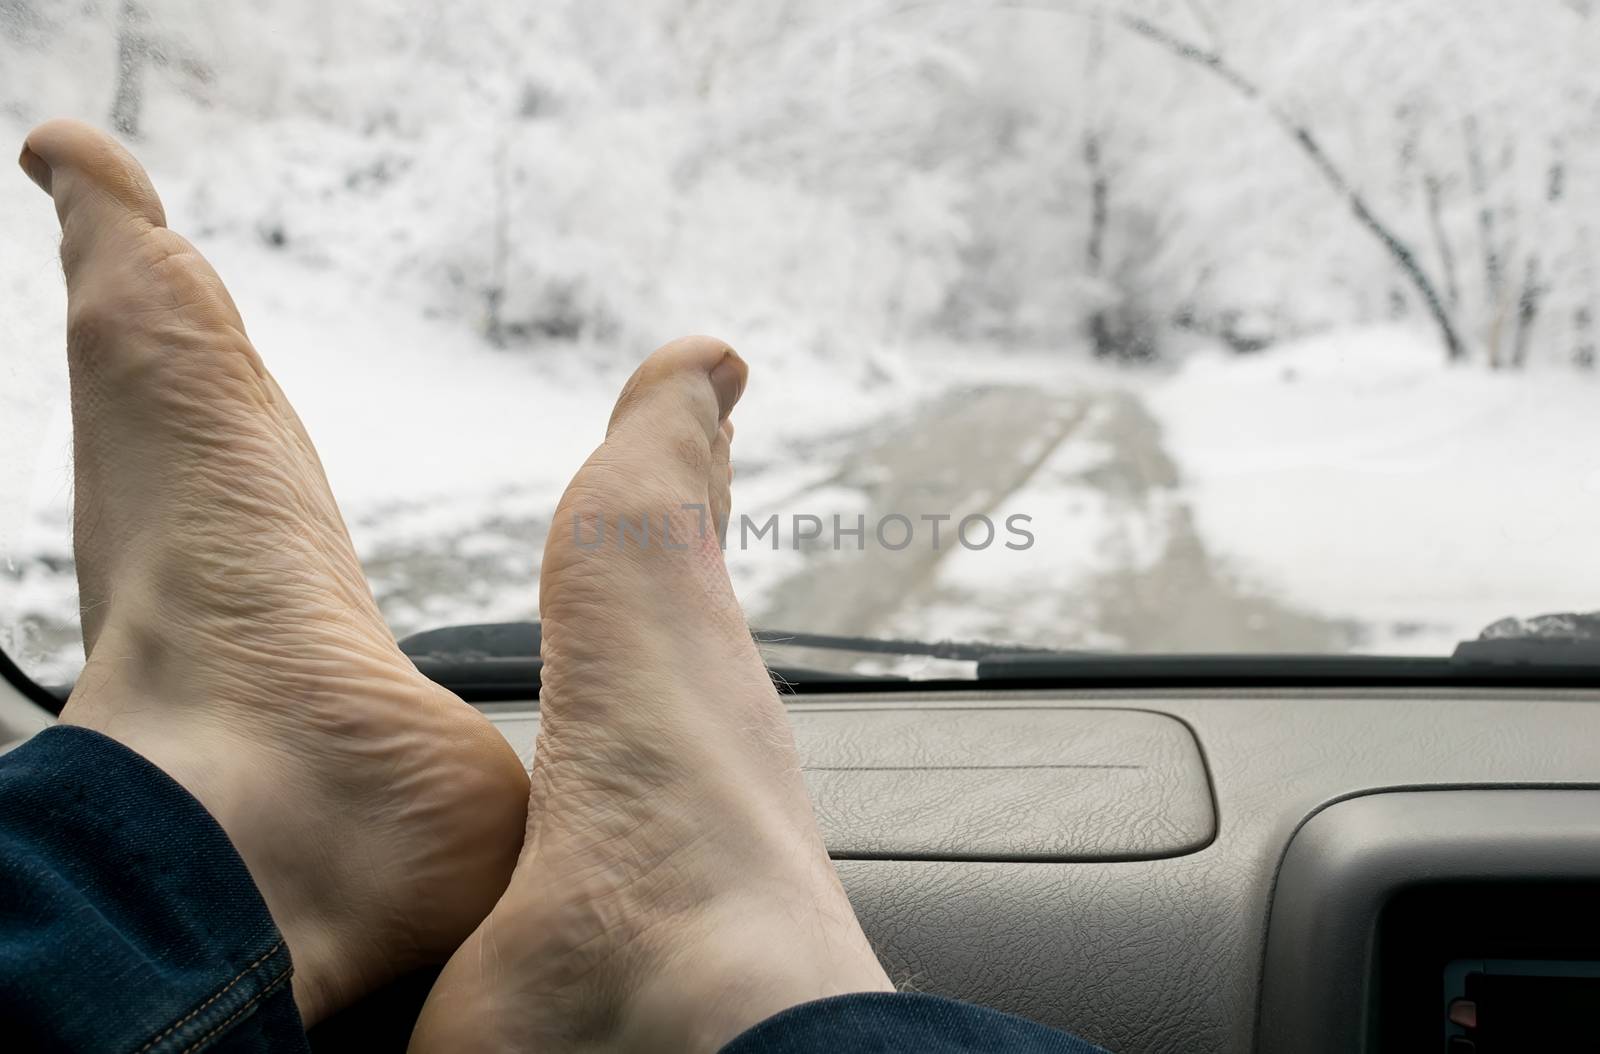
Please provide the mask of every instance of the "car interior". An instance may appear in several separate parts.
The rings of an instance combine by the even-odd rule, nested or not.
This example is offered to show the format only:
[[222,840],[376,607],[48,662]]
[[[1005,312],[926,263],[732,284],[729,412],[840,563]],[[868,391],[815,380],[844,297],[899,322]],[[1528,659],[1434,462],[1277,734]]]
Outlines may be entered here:
[[[316,450],[382,619],[418,670],[485,713],[531,769],[540,725],[539,565],[565,486],[603,439],[618,391],[649,349],[683,333],[715,334],[750,363],[729,467],[736,521],[721,542],[729,579],[790,718],[817,821],[852,904],[895,985],[1009,1011],[1124,1054],[1484,1054],[1600,1050],[1600,611],[1600,337],[1600,0],[908,0],[660,0],[656,3],[345,0],[0,0],[0,149],[13,153],[33,124],[66,115],[107,130],[146,166],[171,224],[213,263]],[[74,540],[73,428],[58,217],[18,170],[6,169],[0,214],[0,752],[52,725],[85,661]],[[317,1025],[317,1050],[403,1050],[434,975],[422,972]]]
[[[768,642],[774,672],[793,694],[786,699],[820,826],[861,921],[897,985],[991,1005],[1085,1037],[1121,1054],[1172,1052],[1528,1051],[1585,1049],[1600,991],[1600,926],[1592,909],[1600,878],[1600,688],[1590,670],[1503,660],[1414,669],[1328,671],[1325,660],[1235,661],[1235,678],[1162,668],[1159,662],[1055,659],[1034,655],[1025,674],[977,680],[848,682],[784,666]],[[538,671],[534,653],[508,654],[509,643],[537,641],[535,626],[486,626],[422,635],[404,645],[422,670],[443,679],[462,665],[499,673],[450,685],[482,709],[530,764],[539,721],[537,699],[517,682]],[[320,1050],[381,1036],[400,1051],[429,979],[418,976],[320,1026],[312,1035]],[[59,696],[34,686],[9,665],[4,714],[8,740],[48,721]]]

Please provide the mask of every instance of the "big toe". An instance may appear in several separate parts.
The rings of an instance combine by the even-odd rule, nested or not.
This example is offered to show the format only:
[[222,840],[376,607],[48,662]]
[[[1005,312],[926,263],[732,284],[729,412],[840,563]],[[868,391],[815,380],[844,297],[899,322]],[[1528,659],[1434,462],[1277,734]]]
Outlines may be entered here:
[[[646,564],[652,580],[677,565],[725,578],[720,559],[720,528],[726,524],[730,503],[731,412],[743,392],[749,369],[733,348],[714,338],[694,336],[671,342],[654,352],[627,381],[609,422],[605,442],[583,466],[561,500],[541,579],[541,610],[556,612],[558,636],[569,582],[579,581],[585,590],[595,586],[625,588],[617,576]],[[611,574],[574,574],[577,565],[595,567],[609,563]],[[710,562],[683,558],[684,552],[716,557]],[[633,559],[619,562],[612,559],[621,553]]]
[[31,179],[53,198],[64,228],[70,218],[79,218],[85,228],[109,221],[133,223],[153,227],[165,226],[165,214],[159,198],[139,162],[110,136],[82,122],[58,118],[37,126],[26,138],[19,162]]
[[679,494],[725,499],[728,485],[727,458],[732,433],[727,419],[745,389],[749,367],[727,343],[710,337],[690,336],[666,344],[647,358],[625,385],[612,414],[600,458],[603,463],[625,465],[637,479],[666,486]]
[[21,167],[52,199],[62,228],[61,259],[67,283],[69,355],[77,359],[92,355],[128,367],[152,366],[151,357],[129,357],[138,348],[178,350],[195,334],[244,336],[244,328],[233,300],[216,272],[188,241],[166,227],[164,206],[141,164],[111,136],[80,122],[60,118],[40,125],[27,135],[19,160]]
[[243,334],[243,325],[232,299],[218,275],[188,241],[166,227],[165,208],[141,164],[111,136],[79,121],[57,119],[38,126],[27,136],[19,160],[21,167],[53,200],[62,230],[61,257],[69,295],[69,352],[101,352],[114,342],[119,350],[137,346],[136,340],[110,340],[111,336],[178,335],[180,318],[188,329]]

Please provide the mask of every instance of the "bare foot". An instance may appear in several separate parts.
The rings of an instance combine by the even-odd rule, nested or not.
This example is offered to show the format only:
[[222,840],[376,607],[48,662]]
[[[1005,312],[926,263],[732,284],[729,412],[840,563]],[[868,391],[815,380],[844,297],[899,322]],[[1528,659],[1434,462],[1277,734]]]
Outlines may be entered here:
[[221,279],[190,244],[166,228],[162,207],[139,164],[108,136],[76,122],[54,121],[33,130],[21,155],[22,167],[54,200],[62,224],[75,461],[75,545],[88,661],[62,719],[101,731],[148,757],[195,794],[227,831],[258,884],[295,960],[295,998],[308,1025],[405,970],[444,960],[496,902],[511,872],[525,819],[527,781],[514,753],[482,715],[421,677],[399,651],[373,601],[311,441],[252,346]]
[[[791,1005],[843,992],[891,989],[855,918],[816,829],[787,720],[731,589],[715,529],[702,529],[696,506],[711,508],[724,523],[729,503],[729,412],[744,386],[745,366],[723,343],[690,337],[659,350],[639,369],[622,394],[604,443],[577,474],[559,507],[542,568],[543,659],[542,717],[526,842],[507,894],[449,964],[425,1007],[411,1046],[418,1051],[715,1050],[747,1028]],[[646,544],[636,537],[641,517],[652,525]],[[613,528],[621,520],[634,526],[624,541]],[[606,525],[604,544],[593,546],[600,521]]]

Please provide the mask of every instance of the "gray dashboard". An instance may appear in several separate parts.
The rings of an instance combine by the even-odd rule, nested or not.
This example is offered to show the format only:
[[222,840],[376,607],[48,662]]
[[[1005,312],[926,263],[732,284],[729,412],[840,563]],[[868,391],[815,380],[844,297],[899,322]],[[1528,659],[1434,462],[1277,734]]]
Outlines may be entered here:
[[[846,887],[890,974],[905,987],[981,1002],[1077,1033],[1121,1054],[1306,1050],[1278,1008],[1261,1006],[1270,914],[1280,868],[1302,825],[1338,849],[1340,837],[1365,839],[1373,824],[1308,825],[1332,804],[1382,792],[1486,788],[1600,788],[1600,691],[1318,689],[1062,692],[977,692],[797,697],[790,706],[819,817]],[[1281,1001],[1336,971],[1292,943],[1274,954],[1269,999]],[[1518,825],[1502,815],[1500,823],[1466,824],[1453,844],[1535,870],[1551,857],[1522,857],[1500,844]],[[525,704],[485,704],[498,726],[530,762],[538,714]],[[1546,830],[1546,848],[1581,871],[1593,865],[1596,837]],[[1341,881],[1312,866],[1293,895],[1314,902]],[[1568,829],[1580,830],[1586,794],[1563,805]],[[1403,824],[1386,831],[1395,860],[1405,859]],[[1343,852],[1359,859],[1370,847],[1351,844]]]

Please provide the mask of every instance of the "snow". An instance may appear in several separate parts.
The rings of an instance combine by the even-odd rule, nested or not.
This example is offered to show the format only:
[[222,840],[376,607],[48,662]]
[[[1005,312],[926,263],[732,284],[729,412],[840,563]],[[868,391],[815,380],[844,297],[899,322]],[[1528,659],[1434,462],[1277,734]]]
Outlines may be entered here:
[[1418,653],[1439,652],[1507,615],[1593,609],[1600,601],[1600,565],[1594,549],[1600,526],[1600,449],[1593,441],[1600,386],[1593,376],[1554,372],[1515,377],[1444,365],[1427,335],[1397,327],[1330,334],[1252,357],[1200,354],[1147,396],[1181,465],[1201,533],[1244,574],[1264,588],[1321,612],[1354,617],[1375,627],[1374,649]]
[[[1028,513],[1036,542],[1026,551],[956,549],[942,562],[932,586],[908,599],[885,630],[911,638],[991,639],[1046,647],[1103,650],[1201,650],[1222,627],[1184,625],[1181,593],[1217,594],[1203,619],[1218,624],[1237,619],[1236,632],[1265,650],[1304,650],[1304,637],[1280,634],[1272,623],[1286,612],[1323,622],[1353,652],[1444,655],[1503,616],[1593,609],[1600,598],[1600,570],[1593,553],[1600,522],[1600,450],[1589,440],[1600,403],[1600,379],[1556,372],[1513,375],[1446,365],[1427,332],[1392,326],[1353,329],[1289,343],[1252,355],[1199,349],[1168,375],[1078,375],[1061,384],[1059,399],[1112,388],[1135,396],[1153,417],[1176,472],[1169,482],[1156,473],[1130,487],[1107,486],[1099,475],[1127,468],[1128,451],[1112,445],[1104,398],[992,516]],[[1190,529],[1213,574],[1200,581],[1181,559]],[[1161,635],[1168,619],[1177,620],[1180,636]]]
[[[547,518],[567,481],[601,440],[612,403],[633,364],[626,353],[607,347],[574,347],[532,357],[493,348],[459,322],[421,317],[413,306],[353,284],[337,271],[304,263],[238,238],[196,239],[230,286],[253,340],[314,438],[359,552],[374,553],[393,543],[438,539],[434,546],[464,556],[512,553],[508,537],[480,531],[486,521],[508,517]],[[10,559],[68,551],[70,419],[59,353],[65,306],[59,274],[37,266],[54,254],[54,235],[26,238],[26,251],[6,259],[0,275],[25,291],[11,302],[30,305],[17,331],[38,334],[25,343],[38,362],[7,364],[22,382],[6,388],[8,434],[39,437],[39,459],[28,480],[15,459],[6,464],[5,493],[31,495],[25,503],[7,503],[9,518],[0,548]],[[816,357],[762,354],[760,342],[744,351],[758,377],[740,411],[739,458],[775,464],[751,490],[749,509],[803,487],[814,472],[780,465],[796,437],[815,437],[862,425],[893,406],[915,402],[932,380],[901,384],[886,374],[870,386],[855,383],[856,362],[834,368]],[[501,583],[468,605],[398,607],[388,612],[401,632],[452,622],[536,617],[535,553],[525,553],[529,574],[521,583]],[[31,570],[7,587],[6,609],[69,618],[77,603],[70,578]],[[739,560],[734,574],[753,596],[793,571],[792,553]],[[3,199],[19,215],[50,215],[41,202],[15,193]],[[57,677],[67,676],[74,662],[54,657],[44,664]]]
[[[1600,380],[1574,365],[1595,349],[1593,216],[1600,214],[1598,19],[1554,3],[1535,10],[1483,0],[1400,0],[1390,5],[1213,0],[1203,27],[1189,4],[1136,0],[1111,5],[1218,46],[1287,119],[1303,123],[1448,296],[1471,361],[1449,367],[1414,290],[1264,107],[1147,41],[1057,13],[989,3],[896,9],[831,0],[804,5],[418,3],[144,0],[148,49],[137,150],[163,195],[171,224],[194,240],[228,282],[259,348],[312,433],[386,614],[400,633],[449,622],[535,617],[538,555],[559,490],[600,440],[614,393],[652,345],[697,330],[728,339],[751,362],[754,380],[738,413],[736,509],[753,517],[866,513],[871,478],[836,479],[850,451],[965,388],[1044,392],[1087,413],[1059,442],[1038,431],[1013,453],[1038,471],[1010,495],[969,490],[993,517],[1032,515],[1038,540],[1028,551],[951,549],[877,632],[1099,648],[1209,648],[1217,642],[1434,653],[1505,615],[1597,607],[1600,450],[1592,441]],[[50,680],[73,675],[76,596],[70,566],[70,440],[55,220],[45,199],[12,168],[0,181],[0,645]],[[58,113],[106,124],[116,90],[120,2],[0,2],[0,147]],[[816,555],[785,547],[729,551],[730,573],[751,611],[761,611]],[[1150,336],[1164,357],[1155,369],[1118,369],[1090,361],[1089,312]],[[1514,351],[1519,289],[1541,291],[1527,370],[1490,370]],[[1102,267],[1086,265],[1094,180],[1108,181]],[[1249,356],[1218,348],[1219,338],[1277,343]],[[1217,611],[1172,614],[1198,594]],[[1091,135],[1104,166],[1085,162]]]

